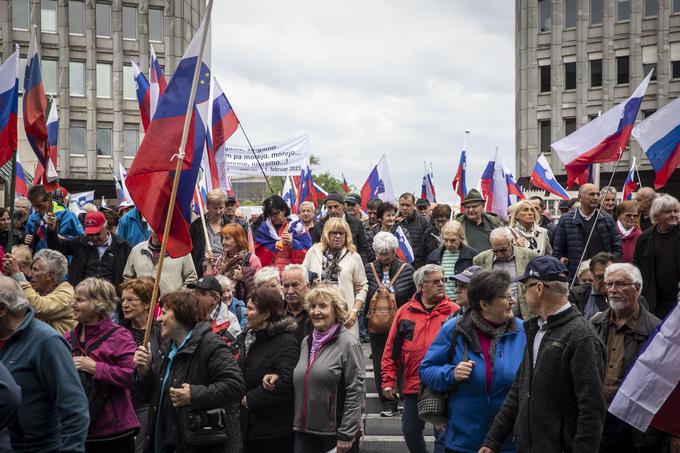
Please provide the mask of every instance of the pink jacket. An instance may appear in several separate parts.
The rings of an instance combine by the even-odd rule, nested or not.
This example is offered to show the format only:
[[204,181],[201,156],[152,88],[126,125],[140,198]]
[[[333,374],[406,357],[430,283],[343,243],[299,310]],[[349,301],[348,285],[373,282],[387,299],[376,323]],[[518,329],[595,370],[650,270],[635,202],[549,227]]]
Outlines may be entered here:
[[[122,433],[139,427],[140,425],[133,408],[130,391],[132,385],[134,368],[133,359],[136,345],[130,331],[116,324],[107,317],[95,325],[85,326],[85,336],[84,349],[91,345],[94,341],[114,328],[118,329],[88,356],[97,362],[94,375],[96,384],[103,384],[109,393],[109,398],[103,410],[95,424],[89,431],[88,438],[101,437]],[[71,340],[72,332],[79,336],[83,328],[82,324],[77,324],[73,331],[66,332],[64,336],[71,346]]]
[[641,233],[641,231],[636,227],[631,233],[628,237],[623,237],[617,222],[617,230],[622,239],[622,246],[621,263],[632,263],[635,251],[636,245],[637,240]]

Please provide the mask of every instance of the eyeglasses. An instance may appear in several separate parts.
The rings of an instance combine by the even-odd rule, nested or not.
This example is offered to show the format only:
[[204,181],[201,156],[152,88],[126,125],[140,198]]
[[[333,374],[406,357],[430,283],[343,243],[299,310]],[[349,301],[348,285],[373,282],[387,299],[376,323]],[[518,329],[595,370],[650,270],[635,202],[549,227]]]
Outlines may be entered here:
[[515,296],[512,294],[507,294],[504,296],[500,296],[493,298],[496,299],[503,300],[507,302],[516,300],[515,299]]
[[121,301],[121,303],[127,303],[141,301],[141,299],[139,298],[123,298]]
[[328,234],[331,236],[344,236],[346,233],[343,231],[332,231]]
[[635,283],[629,283],[621,281],[607,281],[609,282],[604,282],[605,286],[608,288],[622,289],[623,287],[635,285]]
[[631,218],[638,218],[639,216],[639,214],[635,214],[627,213],[622,215],[624,216],[622,217]]
[[445,283],[445,278],[439,278],[441,279],[436,279],[424,280],[424,283],[443,284]]

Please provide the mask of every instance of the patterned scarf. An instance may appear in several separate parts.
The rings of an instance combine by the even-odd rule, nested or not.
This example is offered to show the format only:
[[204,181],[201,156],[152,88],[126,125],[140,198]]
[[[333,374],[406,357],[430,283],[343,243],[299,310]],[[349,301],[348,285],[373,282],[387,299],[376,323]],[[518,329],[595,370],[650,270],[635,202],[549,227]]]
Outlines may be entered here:
[[537,250],[538,246],[537,237],[539,233],[532,225],[532,230],[528,230],[518,222],[514,225],[515,232],[519,234],[526,244],[516,244],[518,245],[527,247],[533,250]]
[[322,347],[326,344],[335,333],[339,330],[340,324],[336,324],[325,331],[319,331],[315,329],[312,332],[312,342],[308,364],[308,368],[313,363]]
[[475,310],[470,310],[471,319],[474,327],[488,335],[491,339],[489,354],[491,362],[491,365],[493,365],[497,340],[505,333],[509,325],[510,320],[497,327],[492,326],[484,319],[479,311]]
[[244,339],[245,351],[245,353],[246,357],[251,347],[254,343],[256,339],[256,336],[254,331],[249,329],[246,334]]
[[219,257],[214,266],[215,275],[224,275],[230,278],[233,278],[235,272],[239,265],[243,263],[246,257],[249,252],[247,250],[243,250],[232,256],[227,256],[226,253]]
[[342,269],[338,262],[344,257],[344,253],[342,256],[340,254],[342,250],[333,253],[329,247],[323,252],[321,281],[331,283],[337,285],[339,275]]

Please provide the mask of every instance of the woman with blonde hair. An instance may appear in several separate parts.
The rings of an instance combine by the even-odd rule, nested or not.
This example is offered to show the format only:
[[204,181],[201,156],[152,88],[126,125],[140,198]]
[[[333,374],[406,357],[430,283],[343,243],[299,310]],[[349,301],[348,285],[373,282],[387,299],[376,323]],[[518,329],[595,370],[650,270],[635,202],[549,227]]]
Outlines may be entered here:
[[540,214],[533,203],[528,200],[521,200],[513,206],[509,227],[514,239],[512,244],[522,247],[526,247],[537,252],[540,255],[551,256],[552,250],[547,229],[539,226],[540,218]]
[[351,231],[347,222],[341,218],[329,218],[325,223],[322,233],[321,242],[316,244],[307,252],[303,264],[308,271],[316,273],[319,277],[321,283],[337,286],[342,294],[345,303],[350,313],[344,324],[355,336],[359,336],[357,317],[365,301],[368,288],[363,262],[353,243]]

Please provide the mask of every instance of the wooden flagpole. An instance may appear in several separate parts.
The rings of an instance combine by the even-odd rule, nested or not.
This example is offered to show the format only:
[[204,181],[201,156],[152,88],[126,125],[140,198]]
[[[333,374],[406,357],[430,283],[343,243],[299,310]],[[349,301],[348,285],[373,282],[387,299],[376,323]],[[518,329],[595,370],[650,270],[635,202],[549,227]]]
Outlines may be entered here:
[[169,204],[164,227],[158,266],[156,270],[155,281],[152,293],[143,344],[146,348],[149,340],[157,300],[159,291],[160,280],[165,256],[172,217],[174,210],[177,193],[189,130],[202,63],[206,39],[210,27],[211,15],[213,0],[209,0],[206,9],[206,16],[204,20],[205,28],[202,30],[203,34],[201,38],[198,56],[194,73],[189,100],[187,107],[180,146],[177,155],[174,156],[177,160]]

